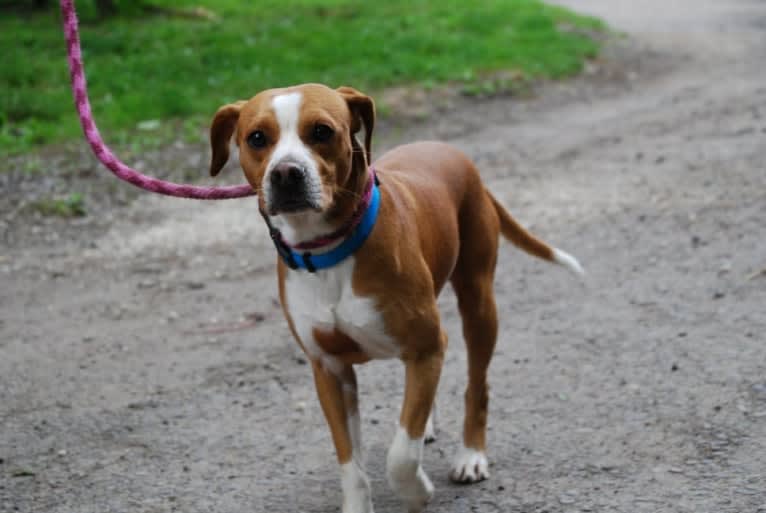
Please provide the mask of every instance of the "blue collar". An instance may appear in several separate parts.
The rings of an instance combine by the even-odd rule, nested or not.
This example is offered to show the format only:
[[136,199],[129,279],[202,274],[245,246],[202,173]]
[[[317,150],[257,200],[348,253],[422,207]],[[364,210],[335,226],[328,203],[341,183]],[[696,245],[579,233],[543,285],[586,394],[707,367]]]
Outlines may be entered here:
[[305,269],[312,273],[335,266],[356,252],[364,243],[372,231],[378,216],[380,204],[380,193],[377,179],[374,179],[370,203],[359,223],[349,236],[339,245],[330,251],[315,255],[308,251],[301,253],[295,251],[286,245],[282,238],[280,231],[272,226],[264,213],[264,217],[270,230],[270,235],[279,255],[290,269]]

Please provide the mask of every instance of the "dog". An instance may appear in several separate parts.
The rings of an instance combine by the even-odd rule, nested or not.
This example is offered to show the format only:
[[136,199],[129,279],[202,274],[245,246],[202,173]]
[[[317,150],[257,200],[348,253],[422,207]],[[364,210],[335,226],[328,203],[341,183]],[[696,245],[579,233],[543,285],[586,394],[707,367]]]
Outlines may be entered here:
[[[228,160],[232,136],[239,149],[240,166],[257,195],[260,209],[278,254],[277,273],[280,302],[291,332],[311,363],[317,394],[333,439],[340,470],[344,513],[372,513],[371,488],[363,467],[355,365],[374,359],[399,358],[405,367],[405,390],[397,430],[387,455],[387,479],[409,513],[420,513],[435,491],[420,462],[447,345],[447,336],[442,328],[436,299],[448,280],[456,293],[469,361],[462,444],[453,461],[450,478],[459,483],[477,482],[489,477],[486,444],[488,396],[487,371],[496,341],[498,324],[493,283],[500,234],[528,253],[581,274],[583,269],[574,257],[539,240],[523,228],[486,189],[475,166],[461,151],[441,142],[422,142],[399,146],[371,163],[371,142],[375,121],[375,105],[370,97],[350,87],[330,88],[316,83],[263,91],[250,99],[221,106],[215,115],[210,128],[211,175],[216,176]],[[356,137],[364,127],[364,144]]]

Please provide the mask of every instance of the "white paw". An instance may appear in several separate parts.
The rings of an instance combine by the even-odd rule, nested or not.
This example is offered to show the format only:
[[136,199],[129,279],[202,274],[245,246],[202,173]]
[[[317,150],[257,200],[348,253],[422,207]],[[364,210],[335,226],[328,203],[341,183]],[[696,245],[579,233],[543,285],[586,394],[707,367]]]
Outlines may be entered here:
[[356,461],[352,461],[341,466],[341,480],[344,498],[343,502],[342,513],[374,513],[371,498],[371,491],[369,481],[364,472]]
[[489,478],[488,462],[485,453],[476,450],[463,447],[458,452],[454,458],[450,474],[450,478],[453,482],[466,484],[478,482],[483,480]]
[[390,486],[396,494],[404,503],[407,508],[408,513],[420,513],[434,493],[434,487],[430,480],[423,470],[421,463],[423,444],[423,438],[415,439],[409,438],[406,431],[401,426],[398,430],[387,456],[387,475]]
[[413,479],[406,479],[398,480],[397,477],[389,475],[389,481],[391,486],[403,502],[407,508],[408,513],[419,513],[423,510],[434,494],[434,486],[420,465]]

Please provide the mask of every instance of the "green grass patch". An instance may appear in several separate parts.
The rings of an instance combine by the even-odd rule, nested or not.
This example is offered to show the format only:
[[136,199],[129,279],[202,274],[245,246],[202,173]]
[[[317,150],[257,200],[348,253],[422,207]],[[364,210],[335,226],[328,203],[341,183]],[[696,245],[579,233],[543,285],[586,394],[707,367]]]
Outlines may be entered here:
[[86,215],[85,203],[82,195],[78,193],[73,193],[68,196],[61,198],[44,198],[36,200],[28,204],[27,208],[44,216],[49,217],[60,217],[64,218],[81,217]]
[[[351,85],[370,93],[397,84],[437,84],[455,80],[469,84],[497,70],[516,70],[521,76],[559,78],[579,72],[585,59],[596,55],[599,45],[587,34],[603,28],[600,21],[534,0],[485,0],[481,2],[458,2],[451,0],[391,0],[376,2],[353,0],[153,0],[149,4],[167,9],[143,10],[134,2],[120,1],[121,15],[99,20],[91,1],[80,0],[81,35],[92,106],[97,120],[108,139],[124,134],[156,132],[158,137],[183,136],[166,132],[164,122],[175,118],[204,124],[221,104],[250,96],[262,89],[305,82],[322,82],[332,86]],[[38,145],[70,139],[80,134],[71,97],[59,12],[53,9],[40,13],[0,12],[0,151],[16,153]]]

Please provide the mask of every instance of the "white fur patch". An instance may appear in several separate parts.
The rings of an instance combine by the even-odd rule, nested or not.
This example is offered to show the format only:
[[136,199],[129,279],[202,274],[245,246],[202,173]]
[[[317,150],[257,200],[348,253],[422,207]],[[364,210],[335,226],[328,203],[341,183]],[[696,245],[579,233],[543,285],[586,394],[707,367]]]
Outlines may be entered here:
[[[324,213],[312,211],[303,211],[301,212],[280,214],[269,217],[272,225],[280,230],[284,240],[288,243],[293,245],[310,240],[332,232],[337,228],[323,220]],[[322,252],[330,251],[343,241],[339,241],[325,247]]]
[[573,272],[579,275],[584,275],[584,270],[576,258],[569,254],[557,248],[553,248],[553,258],[555,262],[567,268]]
[[299,91],[275,96],[272,100],[272,107],[280,130],[279,138],[263,177],[262,186],[266,203],[270,205],[271,197],[271,173],[274,167],[282,161],[287,160],[297,163],[305,167],[308,175],[307,180],[307,189],[308,199],[319,204],[322,196],[322,184],[317,165],[309,149],[300,138],[300,109],[302,101],[302,95]]
[[430,412],[425,429],[424,436],[424,442],[427,444],[436,441],[437,423],[437,408],[436,403],[434,403]]
[[452,468],[450,472],[450,479],[455,482],[460,483],[474,483],[489,478],[488,462],[484,452],[464,447],[461,447],[453,460]]
[[332,331],[337,328],[355,341],[368,356],[375,359],[395,358],[399,356],[399,348],[394,339],[386,333],[383,319],[373,299],[355,295],[352,288],[352,278],[355,261],[353,255],[332,268],[320,270],[315,273],[304,271],[289,272],[285,282],[285,291],[287,307],[298,335],[310,357],[321,362],[324,367],[339,376],[344,365],[331,355],[324,352],[314,339],[313,330]]
[[430,480],[423,470],[421,463],[424,439],[411,439],[404,428],[400,426],[397,431],[387,456],[387,475],[389,483],[394,491],[406,505],[409,513],[416,513],[421,511],[433,495],[434,487]]
[[366,475],[358,463],[353,458],[351,462],[341,465],[341,482],[343,494],[343,502],[342,513],[373,513],[373,507],[371,497],[371,489],[369,481]]

